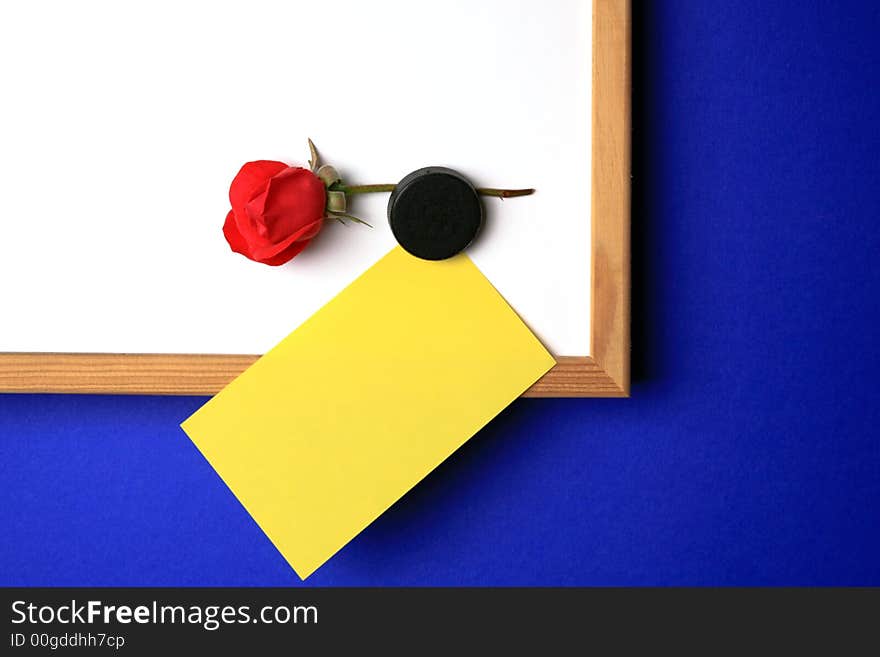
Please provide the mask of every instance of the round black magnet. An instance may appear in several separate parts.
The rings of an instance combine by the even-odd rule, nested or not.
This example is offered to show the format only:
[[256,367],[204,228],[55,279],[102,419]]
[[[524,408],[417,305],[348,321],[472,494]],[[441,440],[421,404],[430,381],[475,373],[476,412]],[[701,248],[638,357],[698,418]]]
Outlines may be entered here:
[[389,199],[388,216],[391,229],[398,243],[413,256],[429,260],[440,260],[452,257],[467,247],[479,232],[483,219],[482,205],[477,191],[467,179],[456,171],[443,167],[427,167],[413,172],[402,179]]

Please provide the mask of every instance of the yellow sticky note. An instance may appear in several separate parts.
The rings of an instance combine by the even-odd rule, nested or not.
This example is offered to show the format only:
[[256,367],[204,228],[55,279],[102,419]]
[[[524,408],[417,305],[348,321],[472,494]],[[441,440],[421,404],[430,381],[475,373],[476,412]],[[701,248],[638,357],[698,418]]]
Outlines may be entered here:
[[300,577],[306,578],[552,367],[555,361],[466,255],[439,262],[421,261],[395,248],[182,424],[185,431]]

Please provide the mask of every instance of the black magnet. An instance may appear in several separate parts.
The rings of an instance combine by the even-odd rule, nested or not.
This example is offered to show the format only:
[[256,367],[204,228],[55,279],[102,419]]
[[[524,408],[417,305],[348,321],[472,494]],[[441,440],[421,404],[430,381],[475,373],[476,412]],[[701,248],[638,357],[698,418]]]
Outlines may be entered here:
[[388,216],[391,229],[398,243],[413,256],[429,260],[440,260],[452,257],[467,247],[479,232],[483,219],[482,205],[477,191],[467,179],[456,171],[443,167],[427,167],[413,172],[402,179],[389,199]]

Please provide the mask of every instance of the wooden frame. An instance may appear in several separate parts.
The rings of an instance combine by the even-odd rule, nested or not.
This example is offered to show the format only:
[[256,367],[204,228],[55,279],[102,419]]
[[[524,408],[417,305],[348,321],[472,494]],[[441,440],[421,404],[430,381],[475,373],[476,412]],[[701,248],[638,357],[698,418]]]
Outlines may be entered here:
[[[559,356],[557,365],[523,394],[528,397],[626,397],[630,390],[630,45],[631,33],[630,0],[593,0],[593,61],[592,270],[591,351],[589,356]],[[0,392],[37,392],[193,395],[210,395],[216,393],[257,359],[255,355],[97,354],[0,353]]]

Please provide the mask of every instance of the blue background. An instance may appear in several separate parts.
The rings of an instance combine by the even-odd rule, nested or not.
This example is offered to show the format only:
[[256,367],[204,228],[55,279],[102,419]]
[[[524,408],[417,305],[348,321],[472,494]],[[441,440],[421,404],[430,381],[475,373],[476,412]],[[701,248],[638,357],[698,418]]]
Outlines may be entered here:
[[[880,463],[877,324],[880,319],[880,83],[880,10],[875,2],[739,2],[695,0],[634,4],[634,388],[631,400],[520,400],[309,579],[314,585],[829,584],[880,584]],[[294,585],[298,579],[177,426],[204,402],[201,398],[0,396],[0,583],[25,585]]]

